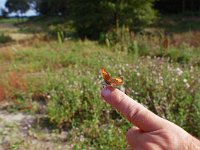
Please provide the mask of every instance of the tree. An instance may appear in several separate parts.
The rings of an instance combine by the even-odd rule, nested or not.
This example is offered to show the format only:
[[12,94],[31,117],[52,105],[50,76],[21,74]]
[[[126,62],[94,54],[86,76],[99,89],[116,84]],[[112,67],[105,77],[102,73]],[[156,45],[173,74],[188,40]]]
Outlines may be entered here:
[[55,0],[32,0],[35,4],[37,12],[43,15],[60,15],[72,19],[76,28],[77,32],[80,37],[97,38],[99,37],[100,33],[109,31],[114,28],[124,26],[128,27],[133,30],[140,30],[146,26],[153,22],[156,16],[156,12],[153,8],[153,4],[154,0],[125,0],[127,1],[121,0]]
[[63,16],[68,14],[69,13],[68,8],[68,1],[70,0],[32,0],[35,4],[35,8],[37,12],[38,12],[42,15],[61,15]]
[[6,9],[2,8],[0,10],[1,13],[0,13],[2,17],[7,17],[8,15],[8,11]]
[[127,1],[121,0],[100,0],[102,1],[96,0],[75,0],[77,1],[73,1],[72,6],[73,18],[76,28],[78,32],[79,36],[84,37],[94,38],[98,38],[100,33],[102,32],[106,32],[111,29],[117,27],[126,26],[133,30],[139,30],[143,28],[147,25],[151,23],[152,23],[155,18],[156,14],[156,12],[153,8],[153,4],[154,0],[125,0]]
[[7,0],[7,1],[5,5],[9,12],[10,13],[15,13],[19,16],[24,13],[28,10],[30,9],[30,1],[28,0]]

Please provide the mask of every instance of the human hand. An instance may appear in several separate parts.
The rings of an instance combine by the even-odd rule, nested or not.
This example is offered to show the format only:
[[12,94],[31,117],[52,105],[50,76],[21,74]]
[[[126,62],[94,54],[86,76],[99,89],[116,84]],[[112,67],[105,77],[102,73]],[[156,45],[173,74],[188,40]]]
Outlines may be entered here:
[[129,97],[121,91],[112,87],[113,86],[108,86],[101,90],[101,95],[104,100],[110,104],[125,116],[134,126],[128,130],[126,137],[127,137],[127,141],[131,148],[135,150],[195,150],[200,149],[200,141],[195,138],[178,126],[171,122],[160,117],[156,115],[140,104]]

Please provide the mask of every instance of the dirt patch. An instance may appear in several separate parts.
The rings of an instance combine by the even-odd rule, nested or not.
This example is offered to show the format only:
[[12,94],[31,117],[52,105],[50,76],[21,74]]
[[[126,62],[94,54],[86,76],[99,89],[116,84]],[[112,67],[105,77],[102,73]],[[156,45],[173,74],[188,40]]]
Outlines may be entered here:
[[23,120],[29,119],[34,117],[33,116],[22,114],[24,113],[20,113],[12,114],[14,113],[9,113],[6,111],[0,111],[0,120],[2,120],[6,123],[19,123]]
[[13,24],[9,23],[0,23],[0,27],[1,29],[6,28],[16,28]]
[[44,129],[38,130],[40,129],[35,129],[35,127],[38,121],[38,116],[36,115],[32,116],[32,115],[25,114],[20,112],[16,113],[10,113],[5,110],[0,110],[0,122],[1,120],[0,129],[0,150],[7,150],[14,149],[27,150],[25,149],[34,150],[38,150],[42,148],[42,149],[47,150],[52,150],[56,149],[59,150],[70,149],[68,150],[73,149],[73,146],[69,143],[67,141],[68,137],[68,133],[67,132],[55,133],[50,133],[48,129]]

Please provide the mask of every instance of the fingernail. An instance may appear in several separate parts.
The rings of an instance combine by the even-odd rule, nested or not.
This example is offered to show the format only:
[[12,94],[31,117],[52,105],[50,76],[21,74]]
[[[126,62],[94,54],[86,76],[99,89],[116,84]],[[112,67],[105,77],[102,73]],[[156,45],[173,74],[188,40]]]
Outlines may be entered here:
[[102,96],[104,97],[108,97],[111,93],[111,89],[110,89],[107,87],[103,89],[101,93]]

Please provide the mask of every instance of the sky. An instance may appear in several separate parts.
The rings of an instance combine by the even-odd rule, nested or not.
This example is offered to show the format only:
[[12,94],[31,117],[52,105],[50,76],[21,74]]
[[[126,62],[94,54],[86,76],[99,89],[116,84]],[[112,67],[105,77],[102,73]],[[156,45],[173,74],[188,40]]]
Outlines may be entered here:
[[[30,10],[28,11],[23,15],[28,16],[32,16],[36,15],[36,12],[34,10]],[[5,6],[6,0],[0,0],[0,8],[5,8]],[[15,14],[13,13],[9,16],[15,16]]]

